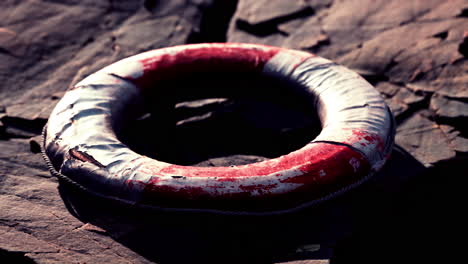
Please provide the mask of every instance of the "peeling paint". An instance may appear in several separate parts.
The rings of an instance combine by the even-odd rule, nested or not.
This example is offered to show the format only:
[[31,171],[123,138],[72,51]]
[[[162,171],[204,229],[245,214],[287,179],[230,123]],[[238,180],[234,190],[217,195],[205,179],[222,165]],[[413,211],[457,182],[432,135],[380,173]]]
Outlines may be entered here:
[[88,154],[85,152],[80,151],[76,148],[73,148],[69,150],[69,152],[70,156],[76,159],[80,160],[84,162],[88,162],[93,164],[101,168],[102,168],[106,167],[103,165],[92,156]]
[[326,176],[326,173],[323,169],[319,171],[319,176],[322,177]]
[[360,164],[359,160],[353,157],[353,159],[352,157],[349,161],[349,163],[352,167],[355,173],[356,172],[357,172],[360,166]]

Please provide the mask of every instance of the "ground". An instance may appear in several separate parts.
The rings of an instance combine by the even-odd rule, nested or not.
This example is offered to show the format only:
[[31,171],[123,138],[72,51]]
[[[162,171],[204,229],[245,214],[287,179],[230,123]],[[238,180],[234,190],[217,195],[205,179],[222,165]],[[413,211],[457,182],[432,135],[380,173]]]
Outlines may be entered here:
[[[0,222],[0,260],[13,263],[168,263],[212,262],[261,263],[360,263],[448,261],[457,257],[458,247],[455,239],[461,235],[462,188],[468,165],[468,131],[465,124],[468,113],[468,1],[338,0],[160,0],[133,1],[49,0],[4,0],[0,5]],[[297,214],[263,218],[249,218],[140,212],[108,204],[69,189],[49,174],[40,154],[40,133],[51,111],[66,90],[87,75],[119,59],[151,49],[189,43],[226,41],[259,43],[309,51],[342,64],[359,73],[381,92],[394,114],[398,125],[395,150],[391,159],[381,172],[367,184],[333,201]],[[184,144],[177,161],[209,166],[253,162],[288,151],[287,142],[300,144],[309,123],[298,113],[271,106],[271,102],[216,99],[202,102],[182,102],[177,105],[178,135]],[[200,142],[213,142],[210,130],[227,124],[237,124],[236,134],[218,130],[215,147],[233,137],[242,137],[258,147],[252,155],[246,155],[233,145],[221,145],[224,152],[213,154],[192,150],[201,149]],[[297,120],[279,119],[281,125],[265,118],[272,115],[293,115]],[[278,147],[265,150],[270,145],[260,140],[278,140]],[[204,136],[201,141],[192,135]]]

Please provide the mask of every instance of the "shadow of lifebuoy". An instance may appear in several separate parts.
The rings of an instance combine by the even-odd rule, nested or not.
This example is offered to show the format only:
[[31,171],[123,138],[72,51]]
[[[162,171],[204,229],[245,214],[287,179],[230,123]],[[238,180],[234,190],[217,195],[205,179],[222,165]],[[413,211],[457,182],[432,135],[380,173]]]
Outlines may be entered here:
[[[69,211],[84,223],[90,223],[103,229],[111,237],[149,260],[162,263],[268,263],[307,259],[331,259],[333,263],[355,263],[359,260],[373,259],[377,254],[370,254],[361,248],[356,249],[355,238],[364,235],[381,236],[376,240],[360,241],[360,245],[372,246],[379,249],[378,253],[391,253],[399,257],[398,252],[385,247],[407,228],[405,221],[394,223],[395,219],[401,220],[401,215],[394,215],[395,207],[403,202],[407,193],[408,185],[428,173],[428,169],[396,145],[392,156],[382,170],[368,182],[350,192],[319,205],[290,214],[270,216],[248,216],[220,215],[205,213],[185,213],[154,211],[123,206],[100,198],[90,196],[65,184],[60,184],[60,193]],[[406,252],[404,256],[412,256]]]

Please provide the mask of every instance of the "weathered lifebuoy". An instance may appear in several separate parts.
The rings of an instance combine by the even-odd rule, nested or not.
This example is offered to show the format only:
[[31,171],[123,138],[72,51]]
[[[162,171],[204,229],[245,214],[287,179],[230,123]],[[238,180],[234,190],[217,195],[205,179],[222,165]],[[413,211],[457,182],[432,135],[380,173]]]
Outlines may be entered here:
[[[130,203],[153,206],[161,205],[180,208],[201,208],[205,210],[231,210],[228,205],[236,204],[235,210],[263,210],[251,206],[277,201],[288,200],[288,208],[277,208],[267,205],[268,210],[289,210],[330,198],[360,183],[382,167],[391,152],[395,132],[392,114],[377,91],[356,73],[323,58],[304,52],[261,45],[228,43],[224,44],[201,44],[177,46],[151,51],[121,60],[87,77],[67,92],[53,111],[44,134],[44,151],[56,174],[91,192],[108,198]],[[115,132],[122,123],[123,112],[132,106],[141,104],[143,91],[155,88],[154,84],[164,78],[178,76],[191,71],[211,71],[252,72],[298,84],[315,98],[315,107],[322,123],[323,130],[314,140],[302,148],[281,157],[247,165],[226,167],[194,167],[171,164],[146,157],[134,152],[118,140]]]

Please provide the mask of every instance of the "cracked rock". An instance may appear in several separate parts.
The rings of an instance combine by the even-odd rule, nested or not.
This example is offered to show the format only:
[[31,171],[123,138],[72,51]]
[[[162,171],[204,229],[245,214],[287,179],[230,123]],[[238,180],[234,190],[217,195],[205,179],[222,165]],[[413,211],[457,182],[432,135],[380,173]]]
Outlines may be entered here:
[[440,125],[440,129],[443,131],[450,142],[452,147],[455,151],[463,153],[467,153],[468,151],[468,138],[461,136],[460,131],[457,131],[454,127],[446,125]]
[[442,160],[448,160],[455,157],[455,151],[439,125],[418,114],[415,114],[406,120],[398,127],[396,137],[396,143],[404,148],[412,154],[417,159],[422,163],[428,166]]
[[447,97],[435,94],[431,98],[430,104],[430,108],[434,111],[437,116],[444,118],[468,118],[468,103],[464,101],[453,99],[447,98]]
[[238,5],[237,9],[239,13],[238,19],[244,20],[251,24],[256,24],[277,18],[286,16],[297,12],[309,7],[306,1],[302,0],[283,1],[281,0],[261,0],[249,2],[245,1],[241,1]]

